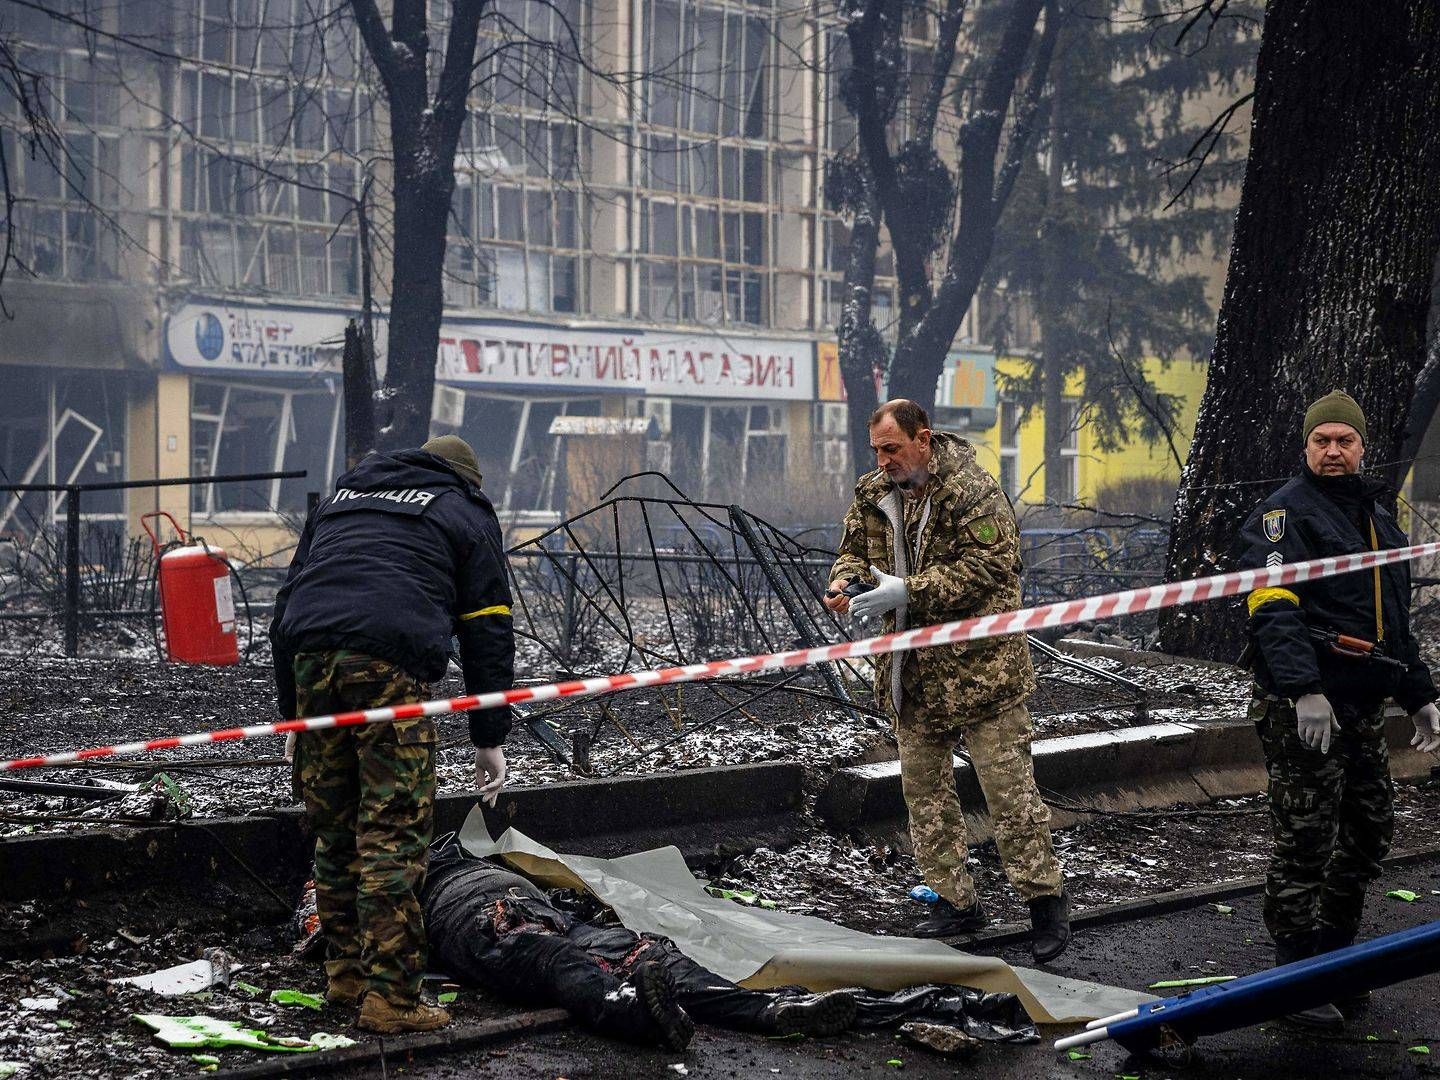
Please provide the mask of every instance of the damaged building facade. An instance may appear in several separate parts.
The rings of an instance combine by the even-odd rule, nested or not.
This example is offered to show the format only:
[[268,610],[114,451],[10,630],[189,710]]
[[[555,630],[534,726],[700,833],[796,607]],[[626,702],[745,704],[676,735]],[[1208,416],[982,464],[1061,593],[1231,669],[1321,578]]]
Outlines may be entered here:
[[[603,459],[618,470],[661,469],[689,495],[770,507],[785,476],[790,490],[842,494],[850,484],[845,412],[835,346],[846,230],[823,206],[824,159],[854,137],[834,72],[843,36],[814,12],[793,12],[757,2],[563,0],[553,5],[504,0],[484,27],[477,86],[458,155],[432,429],[459,433],[475,446],[490,490],[512,535],[550,524],[567,511],[566,440],[617,426],[554,426],[561,415],[637,421],[633,451]],[[7,483],[81,483],[306,469],[306,479],[86,494],[81,508],[89,525],[137,533],[139,514],[163,508],[188,527],[256,553],[284,547],[312,492],[328,490],[344,462],[339,353],[345,323],[359,314],[364,266],[356,200],[368,189],[379,355],[384,359],[388,166],[377,160],[389,143],[373,77],[352,19],[316,16],[301,0],[124,0],[69,21],[13,5],[0,16],[67,141],[63,156],[29,144],[17,105],[0,122],[15,195],[13,243],[21,264],[3,283],[13,320],[0,321],[0,465]],[[986,446],[986,462],[1020,496],[1036,465],[995,391],[995,361],[974,344],[958,346],[940,388],[941,420]],[[602,66],[662,73],[630,86],[602,80],[566,50],[490,48],[505,21],[533,42],[564,40],[572,27]],[[28,494],[0,507],[0,536],[23,535],[63,517],[64,495]],[[882,252],[875,320],[888,325],[895,285]],[[977,338],[974,310],[960,340]]]
[[[359,314],[362,265],[356,209],[367,154],[388,142],[354,21],[328,19],[321,51],[313,17],[299,0],[131,1],[84,14],[122,43],[32,9],[12,8],[0,16],[28,66],[41,73],[50,111],[74,149],[69,161],[29,149],[18,108],[4,119],[7,160],[14,164],[16,251],[25,267],[4,282],[14,320],[0,326],[0,462],[10,483],[79,483],[306,468],[307,479],[87,495],[85,519],[136,525],[139,513],[162,508],[206,534],[242,533],[262,548],[304,510],[307,490],[327,490],[344,461],[338,349],[346,322]],[[820,71],[778,77],[781,49],[816,49],[816,25],[762,5],[659,0],[619,6],[573,0],[555,5],[500,3],[499,12],[536,41],[555,40],[571,26],[601,51],[674,74],[624,95],[559,52],[539,52],[525,71],[506,69],[503,49],[486,62],[459,152],[433,426],[470,439],[508,524],[551,522],[565,507],[554,474],[563,445],[549,431],[558,415],[653,419],[638,466],[664,469],[694,497],[731,497],[789,475],[845,476],[844,417],[836,372],[821,373],[816,344],[831,339],[839,271],[830,268],[819,186],[831,89]],[[28,495],[0,509],[0,534],[27,530],[62,516],[64,496]],[[581,116],[556,109],[544,87],[574,87]],[[384,166],[378,167],[370,219],[388,223]],[[373,251],[375,288],[389,284],[387,250]],[[378,354],[385,355],[384,294],[379,295]],[[161,43],[154,56],[126,45]]]

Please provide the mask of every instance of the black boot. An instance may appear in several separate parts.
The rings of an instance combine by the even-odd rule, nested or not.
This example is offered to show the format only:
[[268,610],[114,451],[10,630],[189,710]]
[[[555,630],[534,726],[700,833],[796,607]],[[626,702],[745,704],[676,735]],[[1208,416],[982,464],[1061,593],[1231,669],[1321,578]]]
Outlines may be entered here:
[[[1326,1003],[1285,1015],[1283,1019],[1288,1023],[1305,1028],[1323,1030],[1338,1030],[1343,1028],[1345,1017],[1334,1004]],[[1276,939],[1276,967],[1304,960],[1316,955],[1318,946],[1316,935],[1312,934]]]
[[915,926],[911,932],[914,937],[945,937],[974,933],[985,928],[989,922],[978,899],[963,910],[944,898],[932,904],[930,915]]
[[1065,950],[1071,938],[1068,895],[1062,890],[1060,894],[1033,898],[1028,901],[1032,925],[1031,945],[1032,955],[1036,963],[1045,963],[1056,958]]
[[673,979],[663,966],[655,962],[646,962],[639,965],[626,982],[626,988],[633,988],[653,1030],[656,1042],[675,1053],[687,1048],[694,1034],[694,1023],[677,1001]]
[[834,1035],[846,1030],[853,1024],[856,1013],[856,999],[846,990],[835,990],[826,993],[788,996],[779,998],[765,1009],[762,1019],[775,1035],[801,1034],[812,1037],[822,1037]]
[[[1356,936],[1356,930],[1345,931],[1322,923],[1317,940],[1316,955],[1346,948],[1354,943]],[[1336,998],[1334,1004],[1347,1019],[1351,1014],[1361,1011],[1368,1003],[1372,993],[1368,990]]]

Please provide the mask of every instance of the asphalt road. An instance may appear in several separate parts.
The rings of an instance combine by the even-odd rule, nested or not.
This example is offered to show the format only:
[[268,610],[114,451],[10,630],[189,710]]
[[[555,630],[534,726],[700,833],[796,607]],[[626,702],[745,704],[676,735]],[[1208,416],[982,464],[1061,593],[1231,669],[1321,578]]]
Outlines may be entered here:
[[[1440,979],[1431,976],[1376,992],[1364,1013],[1353,1018],[1342,1035],[1322,1036],[1273,1022],[1203,1040],[1187,1055],[1140,1061],[1107,1042],[1088,1048],[1094,1056],[1074,1062],[1050,1049],[1051,1040],[1065,1031],[1044,1029],[1042,1043],[1025,1046],[988,1045],[969,1064],[958,1064],[901,1043],[892,1033],[856,1034],[812,1042],[777,1041],[702,1027],[685,1055],[642,1050],[570,1029],[505,1043],[458,1058],[421,1060],[349,1072],[354,1079],[396,1075],[402,1066],[406,1077],[429,1079],[618,1077],[634,1080],[715,1077],[812,1077],[854,1074],[938,1077],[973,1072],[992,1080],[1015,1078],[1175,1077],[1238,1080],[1302,1077],[1403,1077],[1440,1074]],[[1209,907],[1082,932],[1053,968],[1062,974],[1140,988],[1159,980],[1213,974],[1244,974],[1270,965],[1272,948],[1260,920],[1258,895],[1226,901],[1234,914],[1222,914]],[[1440,918],[1440,864],[1439,860],[1390,871],[1375,888],[1363,935],[1375,936]],[[1412,904],[1383,897],[1398,887],[1422,894]],[[1013,963],[1026,963],[1029,955],[1022,945],[1002,952]],[[1431,1046],[1431,1056],[1409,1052],[1411,1046]]]

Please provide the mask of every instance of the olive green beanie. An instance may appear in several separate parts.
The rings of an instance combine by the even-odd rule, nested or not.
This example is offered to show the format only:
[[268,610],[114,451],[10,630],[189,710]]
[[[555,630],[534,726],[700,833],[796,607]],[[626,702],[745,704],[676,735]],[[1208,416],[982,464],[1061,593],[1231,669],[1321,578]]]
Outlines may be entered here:
[[465,480],[477,487],[482,487],[482,478],[474,451],[464,440],[452,433],[430,439],[420,449],[444,460]]
[[1344,423],[1355,429],[1363,441],[1367,440],[1365,416],[1359,404],[1351,397],[1341,390],[1336,389],[1318,399],[1309,406],[1304,417],[1304,440],[1308,442],[1309,435],[1317,426],[1327,423]]

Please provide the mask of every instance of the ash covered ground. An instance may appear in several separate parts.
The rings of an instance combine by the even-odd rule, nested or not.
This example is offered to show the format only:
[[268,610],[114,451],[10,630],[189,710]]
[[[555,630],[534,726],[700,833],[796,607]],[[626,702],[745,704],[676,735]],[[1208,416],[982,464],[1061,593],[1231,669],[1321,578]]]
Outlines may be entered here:
[[[0,757],[9,758],[265,722],[277,719],[267,647],[260,638],[240,666],[215,668],[159,663],[144,637],[94,634],[85,641],[81,659],[60,658],[48,640],[13,636],[0,643]],[[776,760],[794,760],[819,769],[894,756],[893,746],[866,716],[826,699],[827,688],[809,674],[795,685],[806,693],[775,691],[746,704],[756,684],[691,685],[628,691],[554,710],[538,707],[557,739],[568,745],[574,730],[590,736],[590,774],[601,777]],[[282,739],[276,737],[154,753],[133,759],[23,772],[20,778],[72,784],[102,782],[145,787],[132,796],[103,803],[0,791],[0,835],[85,828],[87,823],[174,813],[163,801],[181,798],[186,812],[197,817],[233,816],[291,803],[289,769],[281,759]],[[1084,657],[1084,662],[1139,683],[1149,690],[1147,708],[1142,710],[1132,689],[1036,654],[1039,689],[1030,702],[1039,739],[1164,720],[1215,720],[1240,716],[1248,686],[1241,674],[1231,669],[1102,655]],[[512,785],[564,782],[578,773],[555,759],[525,725],[518,722],[507,747]],[[473,786],[473,758],[461,718],[440,718],[439,790],[459,793]],[[535,670],[539,651],[522,648],[516,677],[539,681],[554,674]],[[618,670],[625,650],[618,648],[586,665],[589,671]],[[437,697],[464,693],[454,667],[434,692]],[[149,781],[161,770],[174,782],[158,801]]]

